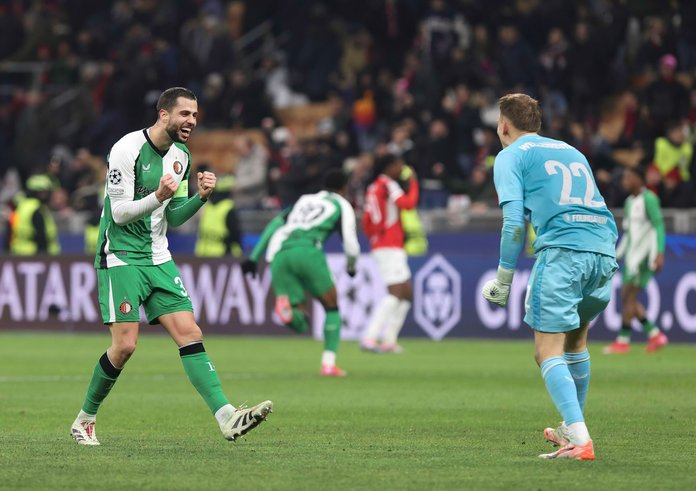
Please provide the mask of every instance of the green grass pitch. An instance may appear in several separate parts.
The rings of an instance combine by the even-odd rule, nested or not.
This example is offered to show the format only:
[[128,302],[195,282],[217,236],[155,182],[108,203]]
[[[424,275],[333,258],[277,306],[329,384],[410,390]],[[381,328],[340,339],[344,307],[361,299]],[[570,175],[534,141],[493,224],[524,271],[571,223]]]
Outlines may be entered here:
[[639,343],[628,356],[601,356],[599,343],[591,346],[593,373],[586,414],[598,458],[595,462],[544,461],[536,456],[553,448],[541,437],[542,428],[559,422],[532,357],[532,343],[471,340],[437,342],[406,340],[403,355],[373,355],[359,352],[355,343],[344,343],[338,359],[350,373],[346,379],[324,379],[317,376],[321,344],[306,338],[262,338],[208,337],[206,347],[216,364],[224,389],[234,404],[272,399],[276,407],[269,420],[237,443],[225,442],[205,405],[185,378],[175,347],[168,337],[142,335],[136,352],[99,414],[97,429],[101,447],[79,447],[68,437],[69,427],[80,406],[93,365],[108,344],[108,335],[0,334],[0,489],[246,490],[453,489],[695,489],[696,478],[696,345],[671,345],[658,354],[646,355]]

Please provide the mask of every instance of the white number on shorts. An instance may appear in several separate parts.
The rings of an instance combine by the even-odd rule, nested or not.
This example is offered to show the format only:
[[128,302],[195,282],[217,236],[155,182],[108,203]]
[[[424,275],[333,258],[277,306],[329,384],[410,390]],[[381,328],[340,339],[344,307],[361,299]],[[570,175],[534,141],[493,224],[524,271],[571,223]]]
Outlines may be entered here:
[[179,276],[178,276],[174,279],[174,283],[180,288],[180,293],[183,297],[187,297],[188,293],[186,289],[183,284],[183,282]]
[[[592,176],[586,167],[583,163],[575,162],[571,163],[567,166],[561,162],[550,160],[545,162],[545,166],[546,172],[550,175],[556,175],[560,169],[562,177],[562,183],[561,194],[559,202],[560,205],[582,205],[593,208],[599,208],[606,204],[602,201],[597,201],[593,200],[596,190]],[[581,178],[584,173],[586,188],[584,198],[575,197],[571,196],[573,184],[573,176]]]

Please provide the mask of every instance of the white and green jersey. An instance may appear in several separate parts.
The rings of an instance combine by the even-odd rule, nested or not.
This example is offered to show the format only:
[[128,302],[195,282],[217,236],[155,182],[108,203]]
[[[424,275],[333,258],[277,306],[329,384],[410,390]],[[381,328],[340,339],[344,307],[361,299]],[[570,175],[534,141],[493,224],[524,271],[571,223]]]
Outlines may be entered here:
[[625,259],[625,266],[630,274],[634,275],[638,272],[641,265],[647,260],[651,266],[657,255],[663,253],[665,249],[665,229],[659,199],[652,191],[644,188],[639,195],[629,195],[624,204],[623,235],[617,249],[617,257]]
[[[324,191],[314,194],[308,194],[301,196],[288,212],[284,224],[275,230],[270,239],[266,252],[266,260],[269,264],[280,250],[296,247],[309,247],[322,248],[325,241],[330,234],[338,229],[342,236],[344,251],[350,261],[355,261],[360,252],[360,247],[357,237],[355,212],[350,204],[340,194]],[[263,248],[264,244],[259,243],[259,247]],[[257,255],[261,252],[255,249]]]
[[[166,234],[167,228],[166,212],[170,203],[180,203],[188,199],[188,182],[191,161],[190,152],[184,144],[175,143],[164,153],[158,150],[148,136],[148,130],[144,129],[127,134],[116,143],[107,157],[108,167],[104,206],[101,217],[99,236],[95,267],[99,269],[125,265],[159,265],[171,260]],[[163,174],[170,174],[179,186],[172,198],[159,203],[154,195]],[[142,206],[132,207],[133,202],[137,202]]]

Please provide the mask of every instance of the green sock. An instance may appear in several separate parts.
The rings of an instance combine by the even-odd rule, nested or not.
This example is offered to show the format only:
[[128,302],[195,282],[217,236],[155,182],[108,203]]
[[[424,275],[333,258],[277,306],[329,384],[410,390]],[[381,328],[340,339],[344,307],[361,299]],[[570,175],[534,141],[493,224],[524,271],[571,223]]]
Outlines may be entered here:
[[304,311],[297,307],[292,307],[293,315],[290,324],[286,324],[286,326],[299,333],[305,333],[309,327],[308,321]]
[[82,408],[85,413],[92,415],[96,415],[100,405],[111,390],[122,370],[114,367],[105,352],[100,358],[94,369],[93,373]]
[[630,324],[622,324],[619,334],[619,338],[624,338],[628,341],[630,341],[630,339],[632,331]]
[[646,318],[642,318],[638,320],[641,322],[644,332],[649,335],[653,330],[657,329],[656,325],[650,321]]
[[206,352],[202,342],[180,347],[179,350],[184,369],[190,381],[205,401],[213,414],[224,405],[229,404],[228,400],[222,391],[221,385],[216,371],[214,366]]
[[324,350],[336,353],[340,342],[341,322],[341,318],[337,309],[327,310],[324,325]]

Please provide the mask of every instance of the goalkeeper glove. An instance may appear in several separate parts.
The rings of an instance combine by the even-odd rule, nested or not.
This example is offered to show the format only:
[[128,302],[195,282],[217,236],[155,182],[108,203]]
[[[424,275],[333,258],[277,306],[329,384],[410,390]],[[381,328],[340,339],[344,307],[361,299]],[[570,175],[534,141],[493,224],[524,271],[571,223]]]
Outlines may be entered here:
[[242,271],[244,275],[249,274],[251,274],[254,278],[257,274],[257,263],[251,259],[250,260],[249,258],[242,262],[241,267]]
[[482,293],[483,297],[490,302],[498,305],[504,307],[507,303],[510,291],[510,288],[515,270],[509,270],[499,266],[494,280],[490,280],[483,285]]

